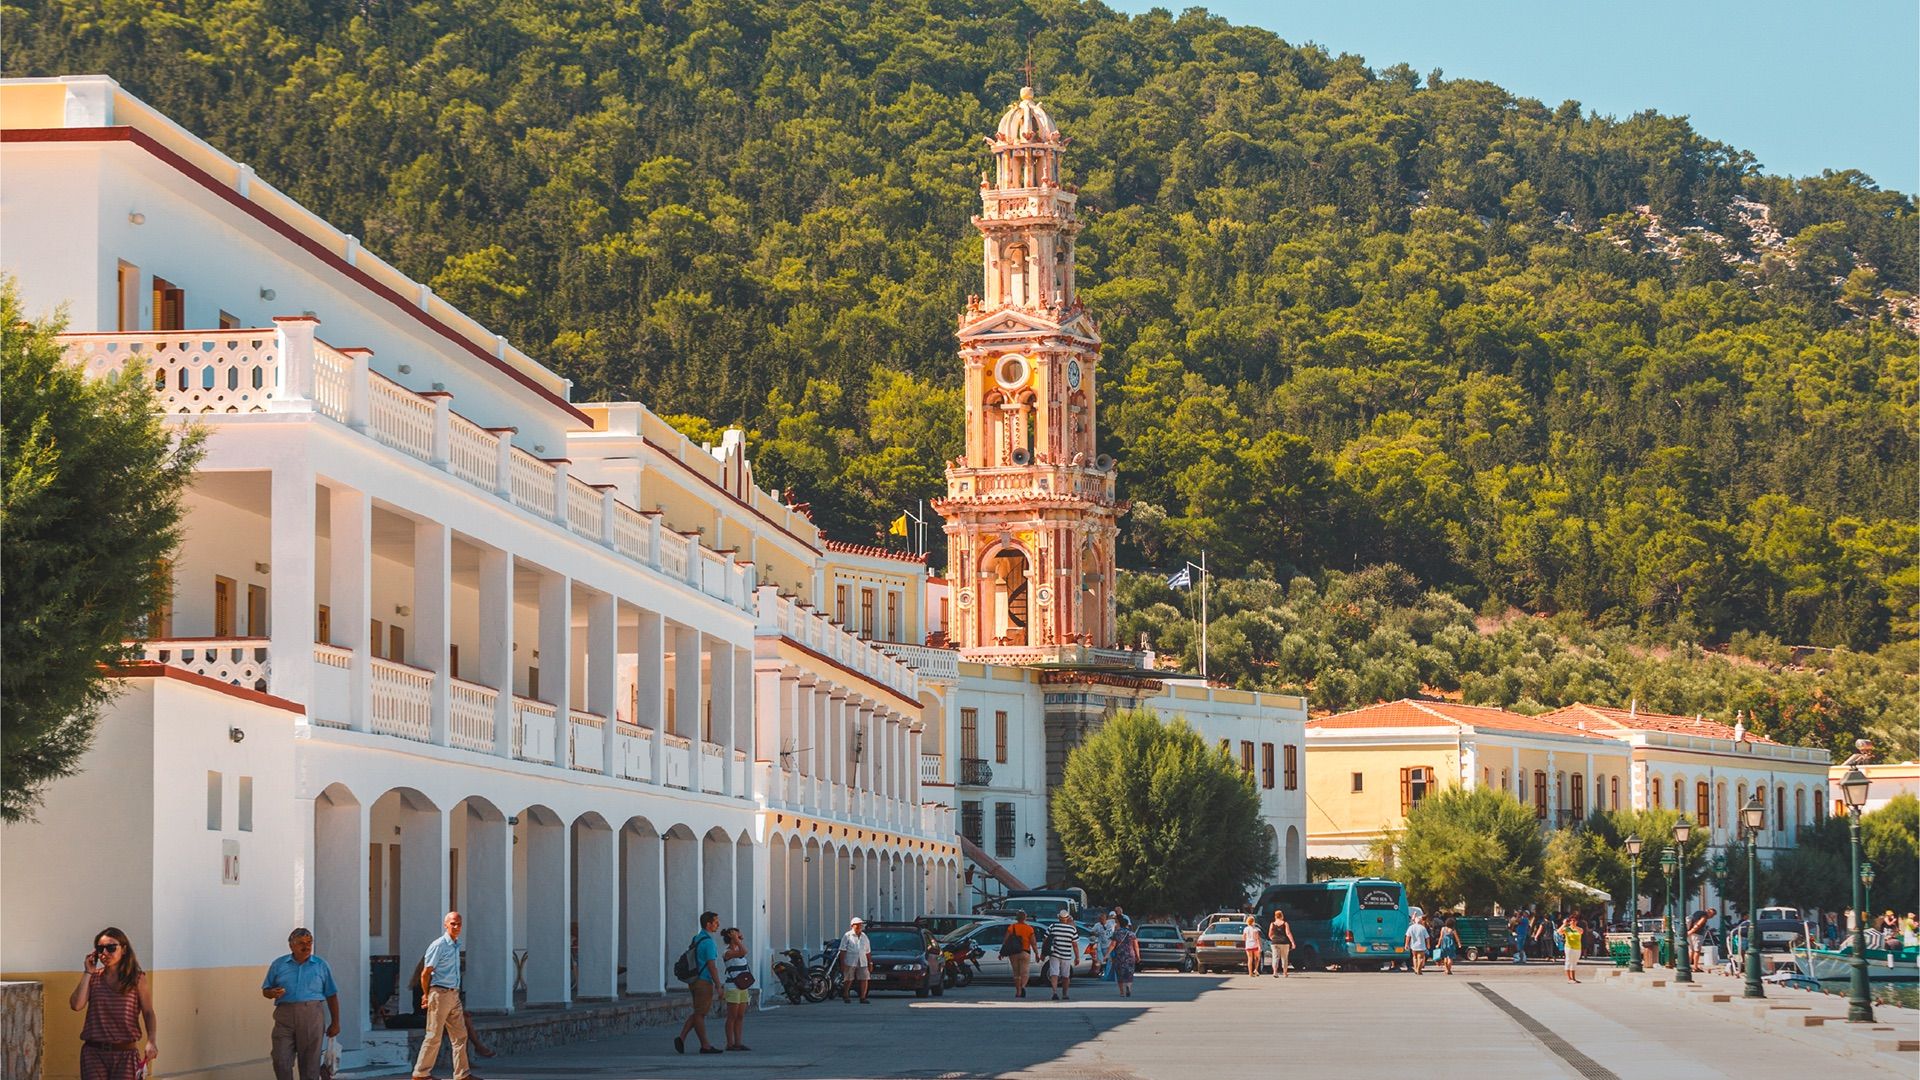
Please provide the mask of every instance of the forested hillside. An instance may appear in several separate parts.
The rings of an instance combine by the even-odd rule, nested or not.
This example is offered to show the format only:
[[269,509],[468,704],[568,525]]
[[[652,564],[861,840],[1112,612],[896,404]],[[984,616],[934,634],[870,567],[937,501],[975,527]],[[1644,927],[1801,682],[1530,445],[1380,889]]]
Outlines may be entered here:
[[980,261],[972,214],[986,131],[1016,94],[1029,46],[1044,101],[1073,141],[1067,167],[1089,212],[1079,279],[1105,334],[1103,438],[1121,462],[1132,566],[1170,565],[1202,548],[1230,576],[1258,560],[1288,577],[1391,561],[1474,609],[1561,613],[1703,641],[1762,631],[1784,642],[1869,649],[1916,632],[1913,284],[1920,269],[1914,200],[1854,172],[1788,181],[1670,116],[1608,118],[1475,83],[1334,55],[1195,12],[1124,17],[1095,4],[1001,0],[789,3],[772,0],[366,0],[344,5],[231,0],[47,0],[0,9],[0,50],[10,74],[106,72],[579,382],[578,398],[623,397],[757,431],[763,477],[793,487],[836,534],[864,539],[939,482],[960,441],[951,333]]

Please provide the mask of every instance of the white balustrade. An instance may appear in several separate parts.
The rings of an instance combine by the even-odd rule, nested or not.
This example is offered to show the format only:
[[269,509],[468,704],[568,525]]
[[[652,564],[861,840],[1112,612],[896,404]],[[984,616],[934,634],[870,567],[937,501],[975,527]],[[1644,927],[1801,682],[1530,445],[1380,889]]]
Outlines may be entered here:
[[671,733],[666,733],[660,736],[664,741],[667,752],[664,756],[665,760],[666,774],[663,782],[670,786],[689,788],[691,744],[686,737]]
[[551,520],[555,514],[555,487],[553,466],[515,448],[510,459],[510,490],[515,504],[539,516]]
[[314,348],[314,407],[316,411],[339,423],[348,423],[351,414],[354,361],[348,355],[317,341]]
[[468,682],[456,678],[449,681],[449,743],[455,747],[489,753],[494,749],[494,712],[499,690]]
[[431,738],[431,689],[434,676],[433,672],[376,657],[370,657],[371,727],[374,732],[425,742]]
[[717,793],[723,790],[723,771],[724,763],[721,753],[722,749],[719,744],[703,741],[700,745],[700,785],[702,790]]
[[652,778],[652,740],[654,731],[650,728],[618,722],[615,726],[615,762],[620,776],[633,780],[646,781]]
[[557,711],[554,705],[515,695],[514,702],[513,755],[518,759],[551,764],[555,762],[556,722]]
[[622,554],[639,562],[648,562],[651,556],[649,536],[650,532],[646,516],[623,503],[615,502],[614,532],[615,547]]
[[931,754],[921,754],[919,760],[920,774],[920,781],[924,784],[929,783],[934,784],[943,783],[943,759],[941,755]]
[[78,334],[62,336],[68,360],[81,364],[90,376],[101,377],[118,372],[131,363],[143,369],[147,380],[154,389],[162,411],[172,414],[243,413],[263,412],[281,393],[281,372],[275,328],[262,329],[150,333]]
[[450,450],[448,468],[455,476],[486,491],[496,491],[498,484],[498,461],[497,440],[492,433],[455,413],[450,419]]
[[571,710],[569,721],[569,744],[568,767],[582,771],[601,772],[605,749],[604,738],[605,719],[599,715],[578,710]]
[[148,641],[141,643],[142,658],[147,661],[164,664],[224,683],[266,693],[270,684],[270,655],[267,638],[198,638]]
[[687,574],[687,562],[690,542],[686,537],[670,530],[663,530],[660,535],[660,567],[663,573],[678,579],[684,579]]
[[423,461],[432,460],[434,427],[433,402],[382,376],[375,375],[370,378],[370,420],[369,433],[379,442]]
[[595,488],[577,478],[569,477],[567,516],[569,528],[576,534],[597,542],[603,535],[603,522],[604,504],[600,492]]

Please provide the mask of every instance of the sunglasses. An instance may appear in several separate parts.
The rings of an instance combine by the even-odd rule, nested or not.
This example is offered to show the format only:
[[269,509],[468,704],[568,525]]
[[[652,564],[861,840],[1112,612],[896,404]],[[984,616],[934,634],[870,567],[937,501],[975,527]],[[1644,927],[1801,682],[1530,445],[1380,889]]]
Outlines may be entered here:
[[96,945],[96,951],[112,953],[119,951],[121,947],[118,943],[105,943]]

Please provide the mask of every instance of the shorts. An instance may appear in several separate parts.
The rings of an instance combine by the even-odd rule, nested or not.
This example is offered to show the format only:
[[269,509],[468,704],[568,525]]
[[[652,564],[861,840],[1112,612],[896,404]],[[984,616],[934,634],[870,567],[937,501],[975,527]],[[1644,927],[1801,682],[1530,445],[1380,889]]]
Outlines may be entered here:
[[1570,949],[1565,952],[1564,961],[1566,968],[1571,969],[1576,968],[1580,960],[1579,951]]
[[1274,947],[1274,966],[1279,969],[1286,969],[1290,963],[1290,957],[1292,946],[1277,943]]
[[842,964],[846,979],[870,978],[870,970],[867,964]]
[[700,978],[688,983],[692,997],[694,1011],[696,1015],[704,1014],[710,1007],[713,1001],[714,991],[713,983],[708,978]]
[[1686,937],[1688,947],[1690,951],[1700,951],[1702,944],[1702,935],[1698,934],[1691,934]]
[[723,992],[723,1001],[729,1005],[744,1005],[749,1003],[750,997],[750,990],[728,987]]
[[1073,973],[1073,961],[1067,958],[1057,957],[1048,958],[1046,969],[1048,976],[1066,979],[1071,977]]
[[1023,952],[1008,956],[1012,976],[1017,979],[1027,977],[1030,963],[1030,956]]

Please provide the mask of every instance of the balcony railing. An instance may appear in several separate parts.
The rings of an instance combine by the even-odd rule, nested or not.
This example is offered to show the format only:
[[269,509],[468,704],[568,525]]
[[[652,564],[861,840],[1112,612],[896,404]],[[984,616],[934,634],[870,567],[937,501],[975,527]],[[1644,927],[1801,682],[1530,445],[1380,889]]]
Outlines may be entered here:
[[452,746],[483,752],[491,752],[494,747],[495,722],[494,716],[499,690],[454,678],[449,680],[449,741]]
[[912,665],[889,653],[901,646],[868,642],[845,630],[809,607],[780,595],[770,586],[759,589],[759,634],[778,635],[895,691],[910,700],[916,700],[919,693],[918,675]]
[[919,773],[920,782],[924,784],[935,784],[944,783],[943,756],[934,754],[920,754]]
[[434,672],[372,656],[369,670],[372,707],[371,727],[374,732],[424,742],[431,740],[431,694]]
[[266,693],[270,683],[270,657],[267,638],[196,638],[147,641],[142,644],[143,659],[176,667],[222,682]]
[[914,668],[924,677],[948,680],[957,680],[957,667],[959,655],[956,650],[895,643],[883,643],[881,648]]
[[992,782],[992,770],[986,759],[962,757],[960,761],[960,773],[959,784],[967,786],[989,786]]
[[68,359],[97,377],[140,364],[164,414],[195,416],[309,411],[359,431],[382,445],[446,472],[489,496],[502,499],[577,536],[601,545],[743,610],[753,611],[756,570],[675,533],[659,531],[658,516],[619,503],[611,489],[594,487],[568,474],[566,462],[545,460],[511,445],[511,429],[488,430],[451,411],[452,395],[443,391],[416,392],[368,369],[368,350],[334,348],[315,338],[316,319],[287,316],[270,328],[138,333],[69,334],[62,337]]

